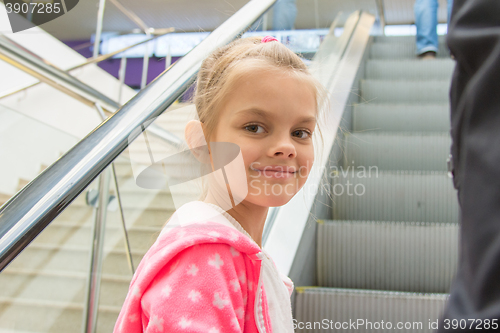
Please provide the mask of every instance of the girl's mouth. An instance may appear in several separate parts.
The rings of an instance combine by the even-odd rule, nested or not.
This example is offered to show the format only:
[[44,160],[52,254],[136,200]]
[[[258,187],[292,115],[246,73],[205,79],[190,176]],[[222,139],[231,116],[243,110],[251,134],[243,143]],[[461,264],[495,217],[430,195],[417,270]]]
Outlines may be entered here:
[[264,167],[256,169],[252,169],[267,178],[285,179],[289,178],[294,177],[294,176],[296,172],[295,168],[286,166],[266,166],[268,167]]

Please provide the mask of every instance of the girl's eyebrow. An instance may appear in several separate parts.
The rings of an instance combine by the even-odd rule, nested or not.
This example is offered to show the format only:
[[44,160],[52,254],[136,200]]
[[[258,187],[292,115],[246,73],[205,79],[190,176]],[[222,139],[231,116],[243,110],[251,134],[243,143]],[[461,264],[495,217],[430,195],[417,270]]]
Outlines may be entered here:
[[[250,115],[254,115],[263,118],[268,118],[266,119],[274,118],[272,114],[272,113],[256,108],[249,108],[251,109],[247,109],[236,111],[235,116],[245,115],[249,114]],[[316,117],[310,116],[306,116],[299,119],[298,123],[315,123],[316,121]]]

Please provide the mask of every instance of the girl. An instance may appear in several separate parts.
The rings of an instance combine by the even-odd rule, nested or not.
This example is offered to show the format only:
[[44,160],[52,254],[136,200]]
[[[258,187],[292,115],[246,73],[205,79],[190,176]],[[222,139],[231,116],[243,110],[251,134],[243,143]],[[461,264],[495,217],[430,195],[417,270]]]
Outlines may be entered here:
[[[293,287],[291,280],[279,273],[271,259],[261,247],[263,229],[269,207],[285,205],[305,183],[314,160],[312,135],[316,125],[320,87],[300,58],[272,37],[254,37],[238,40],[216,51],[204,61],[198,75],[195,103],[200,120],[188,122],[185,132],[186,140],[197,160],[212,167],[205,200],[185,204],[176,211],[139,266],[130,285],[130,289],[113,332],[211,332],[293,332],[290,298]],[[206,140],[210,145],[201,150]]]

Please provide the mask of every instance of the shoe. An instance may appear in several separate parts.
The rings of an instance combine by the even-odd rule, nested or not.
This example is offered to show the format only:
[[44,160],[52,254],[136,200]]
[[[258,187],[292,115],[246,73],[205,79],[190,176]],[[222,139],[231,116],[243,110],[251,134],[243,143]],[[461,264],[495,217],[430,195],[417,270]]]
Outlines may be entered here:
[[424,60],[431,60],[436,59],[436,52],[434,51],[428,51],[423,53],[419,55],[418,54],[418,58]]

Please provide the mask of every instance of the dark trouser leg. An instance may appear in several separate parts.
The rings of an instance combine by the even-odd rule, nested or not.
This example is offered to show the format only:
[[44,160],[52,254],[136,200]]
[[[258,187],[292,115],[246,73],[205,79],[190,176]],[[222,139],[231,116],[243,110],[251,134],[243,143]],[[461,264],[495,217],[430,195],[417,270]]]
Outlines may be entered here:
[[[450,300],[438,332],[449,332],[454,330],[445,328],[447,320],[458,319],[483,319],[480,327],[485,330],[485,319],[490,321],[490,331],[493,318],[500,327],[500,1],[484,0],[455,0],[448,35],[448,45],[457,62],[450,93],[451,102],[452,146],[453,161],[455,168],[455,184],[459,191],[459,199],[462,209],[459,271],[452,287]],[[462,332],[468,332],[472,321],[468,320],[466,330],[456,330]],[[481,323],[477,320],[472,327]]]

